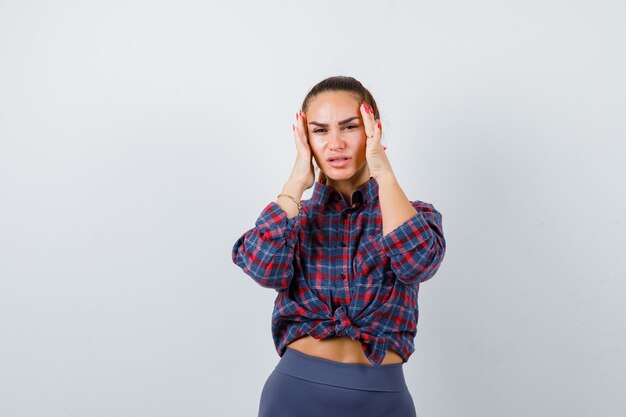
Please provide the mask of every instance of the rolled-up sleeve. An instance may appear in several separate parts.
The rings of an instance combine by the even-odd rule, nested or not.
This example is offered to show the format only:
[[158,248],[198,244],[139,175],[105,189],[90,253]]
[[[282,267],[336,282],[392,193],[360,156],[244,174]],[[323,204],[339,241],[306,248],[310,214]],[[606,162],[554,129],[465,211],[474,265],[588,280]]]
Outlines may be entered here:
[[301,213],[292,218],[288,218],[287,213],[275,202],[271,202],[263,210],[255,222],[255,227],[248,230],[236,241],[232,248],[232,261],[261,286],[278,290],[288,287],[293,277],[294,270],[293,265],[294,252],[300,227]]
[[418,213],[383,237],[381,241],[381,252],[390,258],[390,266],[399,281],[409,285],[425,281],[433,277],[437,271],[444,257],[446,246],[442,224],[442,215],[430,204],[418,200],[410,202]]

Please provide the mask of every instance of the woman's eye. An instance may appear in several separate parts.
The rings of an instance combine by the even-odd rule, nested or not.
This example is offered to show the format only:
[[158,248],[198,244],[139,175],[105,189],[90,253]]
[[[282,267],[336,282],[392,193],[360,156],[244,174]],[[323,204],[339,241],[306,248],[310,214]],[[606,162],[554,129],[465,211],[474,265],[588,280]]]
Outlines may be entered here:
[[[326,129],[316,129],[312,132],[317,133],[324,131]],[[346,126],[346,128],[358,128],[358,126],[354,125],[350,125]]]

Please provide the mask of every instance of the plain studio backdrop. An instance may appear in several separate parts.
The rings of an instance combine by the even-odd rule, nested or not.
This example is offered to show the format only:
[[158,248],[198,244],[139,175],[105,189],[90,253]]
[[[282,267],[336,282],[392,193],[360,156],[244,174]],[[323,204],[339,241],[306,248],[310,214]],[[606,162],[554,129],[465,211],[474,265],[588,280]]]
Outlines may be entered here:
[[387,155],[407,197],[432,203],[442,214],[448,252],[436,277],[420,286],[417,349],[403,368],[419,417],[625,416],[626,379],[625,161],[626,116],[626,7],[622,1],[350,1],[346,2],[68,1],[0,1],[0,415],[4,417],[143,417],[256,416],[262,385],[279,360],[269,330],[275,291],[258,285],[231,261],[231,246],[281,190],[293,166],[295,147],[291,125],[307,91],[326,76],[349,75],[361,80],[379,102]]

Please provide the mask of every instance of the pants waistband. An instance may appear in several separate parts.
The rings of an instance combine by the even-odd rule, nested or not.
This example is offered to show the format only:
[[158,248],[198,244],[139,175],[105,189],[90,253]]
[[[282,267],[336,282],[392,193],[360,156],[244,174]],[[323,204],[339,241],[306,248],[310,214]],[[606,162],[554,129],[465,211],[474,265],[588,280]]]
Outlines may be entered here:
[[378,367],[369,364],[355,363],[345,363],[309,355],[288,347],[275,368],[276,371],[299,378],[314,382],[362,390],[399,392],[407,390],[403,369],[403,363],[385,364]]

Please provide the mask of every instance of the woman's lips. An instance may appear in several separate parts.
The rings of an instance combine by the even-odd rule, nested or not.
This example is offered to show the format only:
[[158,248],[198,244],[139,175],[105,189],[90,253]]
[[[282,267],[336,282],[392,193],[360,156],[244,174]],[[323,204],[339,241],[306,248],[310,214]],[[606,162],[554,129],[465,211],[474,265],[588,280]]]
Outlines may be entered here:
[[346,158],[348,159],[341,159],[329,160],[328,162],[332,167],[339,168],[345,167],[351,160],[351,158]]

